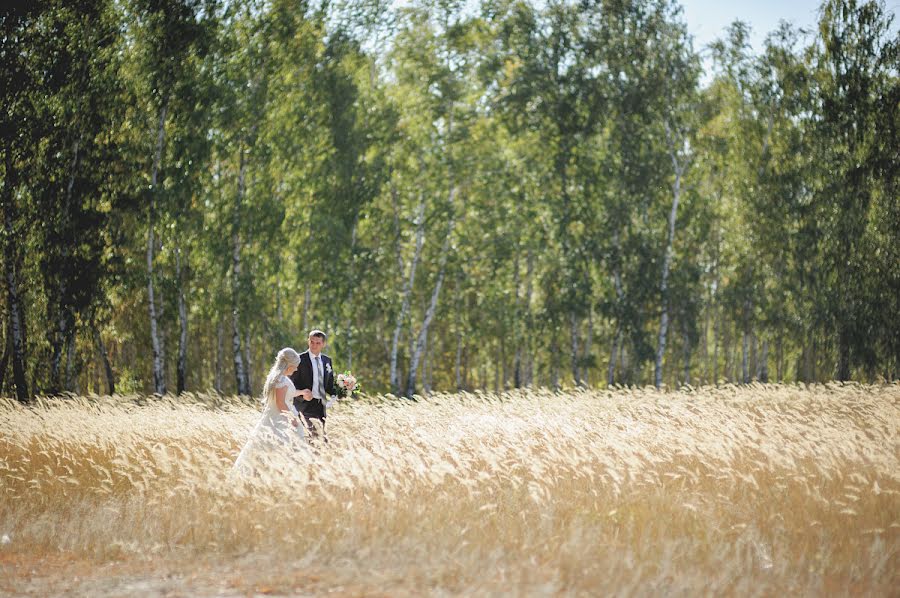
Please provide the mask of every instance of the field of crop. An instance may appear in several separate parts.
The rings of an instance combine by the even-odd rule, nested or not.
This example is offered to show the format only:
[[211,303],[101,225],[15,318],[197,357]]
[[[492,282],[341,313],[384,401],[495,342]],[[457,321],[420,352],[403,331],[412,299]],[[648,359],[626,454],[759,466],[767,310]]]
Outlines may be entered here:
[[278,453],[251,475],[234,475],[230,467],[259,414],[251,403],[197,395],[163,400],[127,397],[42,401],[26,408],[5,400],[0,407],[0,595],[359,595],[723,595],[898,595],[900,575],[900,385],[810,387],[753,385],[663,393],[647,390],[549,392],[523,391],[499,395],[440,395],[416,402],[375,396],[338,405],[328,416],[331,445],[312,451]]

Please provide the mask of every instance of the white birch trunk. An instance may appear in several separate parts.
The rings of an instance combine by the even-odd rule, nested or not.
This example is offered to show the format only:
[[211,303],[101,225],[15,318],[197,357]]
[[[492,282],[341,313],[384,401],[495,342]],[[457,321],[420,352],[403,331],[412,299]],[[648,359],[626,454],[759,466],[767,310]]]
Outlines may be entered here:
[[462,309],[460,295],[460,277],[457,277],[455,288],[455,303],[456,307],[455,312],[456,343],[455,366],[454,372],[455,376],[455,383],[457,391],[462,390],[461,366],[462,356],[463,341],[461,318],[461,313]]
[[749,350],[749,333],[744,329],[742,336],[742,348],[741,371],[741,379],[742,383],[746,384],[750,382],[748,362]]
[[524,306],[526,313],[526,328],[527,332],[526,337],[528,340],[525,346],[527,350],[525,358],[524,386],[528,387],[533,385],[534,371],[534,362],[532,332],[531,328],[533,324],[532,313],[533,281],[534,269],[534,256],[531,247],[529,247],[527,257],[525,292]]
[[680,199],[682,178],[685,166],[679,159],[678,153],[668,126],[665,127],[670,141],[670,156],[674,167],[675,178],[672,189],[673,198],[668,220],[667,239],[660,285],[662,307],[655,363],[654,379],[656,388],[661,388],[663,380],[663,360],[665,351],[669,320],[668,289],[668,280],[672,259],[677,211]]
[[759,350],[759,339],[755,331],[751,331],[751,354],[750,367],[753,372],[752,380],[759,380],[760,373]]
[[242,272],[241,255],[242,243],[240,233],[240,213],[245,191],[245,180],[247,163],[244,148],[240,148],[238,189],[236,193],[232,219],[232,346],[237,394],[242,395],[249,395],[251,391],[248,387],[241,347],[241,335],[240,326],[241,322],[240,303],[240,281]]
[[188,330],[187,313],[181,264],[182,254],[180,243],[176,247],[176,269],[177,297],[180,335],[179,333],[179,343],[177,364],[176,387],[177,394],[182,394],[186,389],[186,359],[188,335]]
[[741,381],[745,384],[750,383],[749,352],[749,344],[750,338],[749,325],[747,320],[750,308],[749,302],[745,300],[744,311],[744,318],[742,336],[741,376]]
[[449,195],[449,203],[451,214],[446,235],[442,244],[438,276],[431,296],[431,300],[417,338],[412,355],[408,379],[407,396],[414,396],[416,387],[418,366],[427,343],[429,327],[435,315],[439,297],[445,274],[447,261],[450,251],[451,240],[455,225],[455,216],[454,205],[457,188],[452,186]]
[[523,349],[521,340],[522,296],[520,290],[520,275],[519,242],[517,239],[516,253],[514,263],[514,274],[513,278],[514,294],[514,311],[513,334],[513,343],[515,348],[513,360],[513,383],[515,388],[521,387],[522,379],[522,357]]
[[783,336],[781,332],[779,332],[776,342],[776,380],[778,383],[782,383],[784,379],[784,361],[783,340]]
[[245,360],[244,377],[245,375],[244,384],[248,390],[248,394],[253,387],[250,373],[251,373],[253,365],[253,360],[251,340],[251,327],[249,324],[245,329],[244,350]]
[[156,200],[158,193],[158,175],[161,164],[165,138],[165,122],[168,102],[164,102],[159,113],[156,144],[151,175],[151,184],[147,249],[146,253],[148,289],[148,302],[150,321],[150,329],[153,359],[154,392],[159,395],[164,395],[166,391],[165,354],[164,338],[159,329],[159,320],[160,316],[157,306],[158,299],[154,285],[154,252],[156,240],[154,234]]
[[218,394],[222,394],[223,390],[222,383],[222,360],[224,359],[223,340],[223,328],[221,320],[220,318],[217,322],[216,331],[216,346],[215,361],[214,384],[214,389]]
[[571,338],[572,360],[572,371],[574,384],[577,386],[582,386],[583,382],[581,377],[579,359],[580,361],[580,355],[578,331],[579,322],[576,315],[573,311],[570,315]]
[[[400,336],[409,308],[414,281],[424,242],[425,224],[425,201],[424,194],[420,192],[420,198],[416,214],[416,236],[414,252],[401,295],[401,308],[396,321],[392,339],[390,359],[390,380],[392,393],[396,395],[400,394],[400,385],[398,371],[398,356]],[[403,271],[402,257],[400,257],[401,272]],[[400,239],[398,235],[398,244]]]
[[76,338],[75,331],[71,330],[67,339],[66,362],[66,366],[65,389],[70,392],[74,392],[80,395],[80,390],[78,387],[75,371],[76,351]]
[[607,375],[607,383],[609,387],[615,384],[615,374],[617,350],[622,341],[623,330],[621,319],[621,307],[624,302],[624,293],[621,272],[619,231],[614,232],[614,246],[616,253],[616,260],[613,272],[617,306],[616,315],[616,328],[611,349]]
[[607,386],[613,386],[615,382],[615,372],[617,361],[617,356],[619,345],[622,341],[622,334],[620,324],[617,324],[614,334],[610,352],[610,356],[607,373]]
[[710,311],[712,303],[710,294],[704,310],[704,325],[702,338],[703,342],[702,353],[701,357],[703,362],[703,378],[701,382],[707,384],[710,382],[710,366],[709,343]]
[[589,367],[594,331],[593,308],[591,308],[588,313],[588,323],[587,334],[584,345],[583,351],[583,366],[582,368],[583,382],[585,386],[589,386]]

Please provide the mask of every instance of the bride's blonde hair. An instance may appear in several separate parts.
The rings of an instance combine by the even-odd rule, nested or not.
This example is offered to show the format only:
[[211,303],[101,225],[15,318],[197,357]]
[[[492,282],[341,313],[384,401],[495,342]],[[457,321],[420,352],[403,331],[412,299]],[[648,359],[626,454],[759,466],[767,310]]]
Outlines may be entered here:
[[275,390],[275,386],[278,379],[289,366],[294,366],[299,365],[300,361],[299,354],[293,349],[288,347],[280,350],[277,355],[275,361],[268,374],[264,385],[261,399],[263,403],[267,402]]

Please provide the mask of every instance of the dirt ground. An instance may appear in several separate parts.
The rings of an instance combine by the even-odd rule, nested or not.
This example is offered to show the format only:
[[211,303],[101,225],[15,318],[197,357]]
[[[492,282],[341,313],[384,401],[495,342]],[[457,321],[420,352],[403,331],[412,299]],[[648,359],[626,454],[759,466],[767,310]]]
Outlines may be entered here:
[[58,596],[125,597],[237,597],[260,596],[402,596],[408,594],[398,587],[388,593],[372,587],[332,585],[326,576],[306,573],[289,574],[290,568],[279,562],[271,563],[248,557],[229,562],[214,562],[196,561],[189,563],[162,560],[134,559],[102,562],[68,554],[37,557],[20,553],[0,552],[0,596],[47,597]]

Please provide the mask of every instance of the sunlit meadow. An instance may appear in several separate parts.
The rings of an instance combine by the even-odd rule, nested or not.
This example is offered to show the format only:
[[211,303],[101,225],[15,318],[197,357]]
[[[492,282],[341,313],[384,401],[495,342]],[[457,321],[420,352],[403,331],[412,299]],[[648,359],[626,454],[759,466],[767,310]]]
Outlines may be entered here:
[[754,386],[711,389],[585,391],[439,395],[416,401],[374,396],[339,404],[328,416],[331,444],[318,450],[279,454],[250,475],[235,475],[230,467],[259,415],[253,402],[194,395],[163,400],[131,397],[44,400],[26,408],[9,401],[0,403],[0,593],[46,593],[215,595],[336,593],[340,595],[698,595],[896,595],[900,579],[900,385]]

